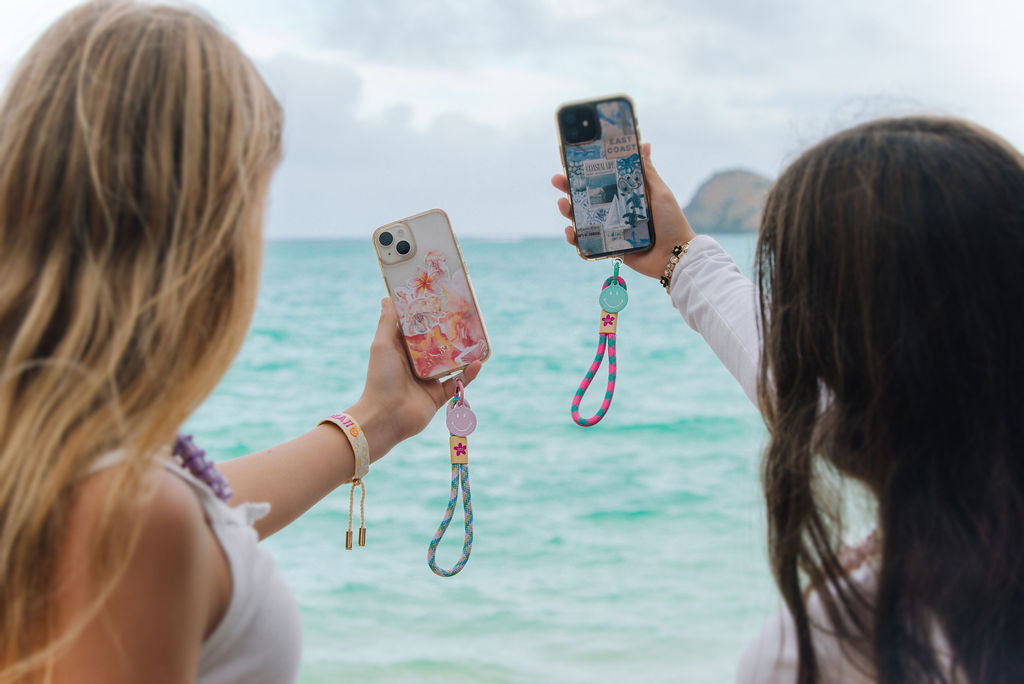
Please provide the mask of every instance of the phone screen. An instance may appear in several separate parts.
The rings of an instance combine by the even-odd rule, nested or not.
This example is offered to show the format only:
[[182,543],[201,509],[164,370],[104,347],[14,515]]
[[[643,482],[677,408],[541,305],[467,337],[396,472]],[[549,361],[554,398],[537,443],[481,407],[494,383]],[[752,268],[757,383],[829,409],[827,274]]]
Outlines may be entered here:
[[614,97],[564,106],[558,110],[558,121],[573,211],[573,219],[579,253],[585,258],[597,258],[645,250],[652,246],[654,238],[640,157],[639,140],[632,105],[626,97]]

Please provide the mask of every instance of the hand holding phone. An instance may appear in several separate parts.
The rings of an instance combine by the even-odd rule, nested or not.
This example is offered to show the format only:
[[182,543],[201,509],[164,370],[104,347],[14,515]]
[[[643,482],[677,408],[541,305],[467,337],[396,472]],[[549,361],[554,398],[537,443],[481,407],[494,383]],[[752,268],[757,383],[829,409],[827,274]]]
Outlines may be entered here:
[[462,256],[447,216],[442,210],[434,209],[381,227],[374,231],[372,240],[384,279],[397,312],[407,351],[414,373],[422,379],[438,378],[460,371],[476,361],[484,361],[490,356],[490,344]]
[[[690,241],[695,235],[683,213],[679,203],[671,190],[661,178],[651,161],[650,143],[643,143],[641,159],[651,204],[651,216],[658,226],[659,240],[655,247],[645,252],[636,252],[623,255],[623,262],[632,269],[642,274],[656,279],[661,276],[671,254],[672,247]],[[551,178],[551,185],[568,196],[558,199],[558,209],[562,216],[571,220],[573,216],[572,206],[568,198],[569,192],[568,180],[564,174],[557,174]],[[571,245],[576,246],[576,235],[572,226],[566,226],[565,231],[566,241]]]
[[[443,381],[418,379],[411,366],[394,304],[388,297],[381,301],[381,313],[370,354],[364,389],[358,401],[347,412],[356,417],[366,433],[371,452],[371,461],[380,458],[401,441],[418,433],[430,423],[439,408],[451,399],[455,392],[456,377]],[[467,386],[476,378],[481,368],[481,362],[471,362],[457,377]]]

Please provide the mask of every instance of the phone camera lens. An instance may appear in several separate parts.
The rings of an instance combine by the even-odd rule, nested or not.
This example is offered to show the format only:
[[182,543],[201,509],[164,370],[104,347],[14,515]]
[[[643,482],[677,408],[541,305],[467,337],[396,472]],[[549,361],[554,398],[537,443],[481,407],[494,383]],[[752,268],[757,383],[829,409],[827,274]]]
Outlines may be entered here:
[[[399,254],[404,255],[409,253],[411,246],[408,241],[403,240],[398,242],[396,246],[396,250]],[[390,234],[389,236],[389,243],[390,241]]]
[[601,134],[596,109],[590,105],[578,105],[562,110],[560,117],[560,122],[564,132],[565,142],[569,144],[580,144],[590,142],[599,138]]
[[378,236],[378,240],[382,246],[388,246],[392,244],[393,240],[393,235],[389,232],[385,231]]

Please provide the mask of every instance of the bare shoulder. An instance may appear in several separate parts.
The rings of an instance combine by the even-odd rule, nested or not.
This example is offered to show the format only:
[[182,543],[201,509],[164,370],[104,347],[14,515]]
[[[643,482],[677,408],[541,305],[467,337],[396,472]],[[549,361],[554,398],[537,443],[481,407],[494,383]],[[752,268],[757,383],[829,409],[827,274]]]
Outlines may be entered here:
[[[196,543],[205,531],[204,515],[200,504],[185,482],[162,468],[154,468],[144,479],[140,488],[138,504],[128,512],[132,519],[116,521],[128,532],[132,523],[138,526],[137,539],[126,573],[125,580],[155,560],[161,568],[185,570],[192,559]],[[112,468],[86,478],[79,487],[70,514],[67,544],[65,548],[75,567],[82,568],[87,564],[97,541],[99,518],[107,501],[116,494],[116,473]]]
[[[136,524],[135,540],[123,569],[95,618],[90,621],[58,665],[58,681],[74,681],[86,671],[92,679],[109,682],[146,681],[174,682],[194,680],[200,645],[212,617],[221,610],[217,543],[206,524],[202,508],[187,484],[162,468],[154,468],[145,478],[142,489],[146,493],[129,512],[131,519],[116,521],[124,527],[118,543],[127,543]],[[59,611],[62,625],[73,626],[75,617],[90,609],[109,579],[94,577],[91,560],[98,538],[98,520],[107,499],[115,493],[116,473],[109,469],[83,480],[73,505],[60,563]]]

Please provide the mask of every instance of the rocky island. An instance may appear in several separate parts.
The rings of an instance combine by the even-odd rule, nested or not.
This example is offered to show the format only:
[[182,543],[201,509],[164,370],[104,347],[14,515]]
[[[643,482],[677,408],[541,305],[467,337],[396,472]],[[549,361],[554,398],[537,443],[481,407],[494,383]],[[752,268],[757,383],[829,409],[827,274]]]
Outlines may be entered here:
[[689,222],[697,233],[715,233],[756,232],[759,227],[761,215],[767,193],[772,181],[767,177],[746,170],[727,170],[716,173],[701,185],[684,209]]

